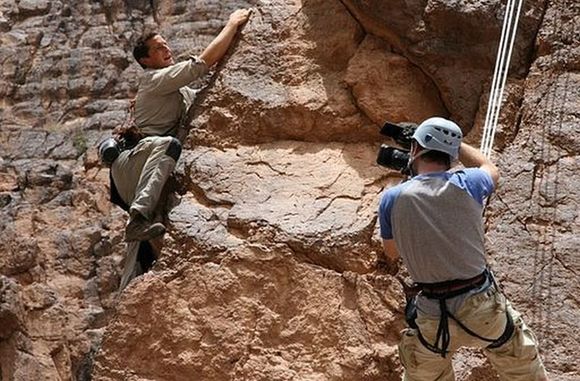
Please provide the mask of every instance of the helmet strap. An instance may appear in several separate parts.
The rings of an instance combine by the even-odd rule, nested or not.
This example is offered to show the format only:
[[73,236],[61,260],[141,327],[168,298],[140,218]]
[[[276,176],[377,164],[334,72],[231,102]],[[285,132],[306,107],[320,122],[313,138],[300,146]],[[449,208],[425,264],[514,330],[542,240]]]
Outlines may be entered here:
[[[416,171],[414,170],[413,165],[416,160],[417,159],[422,156],[428,152],[432,151],[421,146],[421,148],[423,148],[420,152],[414,155],[409,155],[409,159],[407,165],[407,170],[411,177],[413,177],[417,175]],[[420,147],[418,143],[413,141],[411,151],[412,153],[418,149],[415,147]]]

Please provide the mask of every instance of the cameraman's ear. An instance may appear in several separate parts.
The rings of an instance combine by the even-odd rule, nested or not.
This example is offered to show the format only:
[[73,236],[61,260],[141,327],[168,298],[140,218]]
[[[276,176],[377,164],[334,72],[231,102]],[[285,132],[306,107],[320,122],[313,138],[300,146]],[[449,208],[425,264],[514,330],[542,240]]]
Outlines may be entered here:
[[411,157],[414,157],[418,152],[418,145],[414,139],[411,143],[410,153]]

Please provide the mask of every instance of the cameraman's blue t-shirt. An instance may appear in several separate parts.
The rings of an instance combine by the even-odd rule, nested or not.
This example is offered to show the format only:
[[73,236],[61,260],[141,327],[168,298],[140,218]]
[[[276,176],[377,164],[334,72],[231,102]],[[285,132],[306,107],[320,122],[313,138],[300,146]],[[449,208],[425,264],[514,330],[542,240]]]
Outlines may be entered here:
[[[472,278],[482,273],[486,267],[482,216],[484,199],[492,193],[494,187],[492,178],[487,172],[478,168],[470,168],[452,172],[431,173],[417,176],[384,192],[379,207],[380,232],[383,239],[394,239],[400,255],[414,282],[423,283],[435,283],[452,280]],[[420,312],[435,316],[439,314],[439,307],[436,301],[419,298],[418,305]],[[448,301],[448,306],[451,311],[455,310],[468,295],[463,295]]]
[[381,199],[379,210],[379,217],[381,237],[384,239],[392,239],[391,218],[391,210],[396,198],[400,195],[401,191],[410,185],[412,181],[419,181],[426,178],[435,177],[443,179],[465,191],[476,201],[482,206],[485,199],[493,192],[494,188],[493,181],[489,173],[478,168],[468,168],[453,172],[448,171],[415,176],[408,181],[386,190]]

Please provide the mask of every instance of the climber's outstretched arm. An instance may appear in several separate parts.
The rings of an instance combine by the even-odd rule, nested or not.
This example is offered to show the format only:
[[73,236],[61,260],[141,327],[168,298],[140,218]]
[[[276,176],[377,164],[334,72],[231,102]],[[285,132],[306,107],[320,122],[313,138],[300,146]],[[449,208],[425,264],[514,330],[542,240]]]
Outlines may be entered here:
[[230,17],[226,25],[219,34],[207,47],[199,57],[204,60],[208,67],[210,67],[222,58],[228,49],[240,25],[246,22],[251,14],[251,10],[247,9],[239,9],[230,15]]

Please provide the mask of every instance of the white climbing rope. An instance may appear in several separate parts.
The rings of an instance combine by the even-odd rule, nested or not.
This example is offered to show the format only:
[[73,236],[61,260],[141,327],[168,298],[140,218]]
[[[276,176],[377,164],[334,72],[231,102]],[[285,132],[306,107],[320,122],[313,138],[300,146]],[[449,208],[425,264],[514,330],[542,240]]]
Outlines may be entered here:
[[523,0],[517,0],[517,10],[514,18],[514,12],[516,9],[516,0],[508,0],[506,7],[506,14],[504,18],[501,35],[495,66],[486,115],[483,134],[480,149],[483,154],[488,158],[490,157],[502,103],[503,95],[508,74],[511,57],[516,38],[517,28]]

